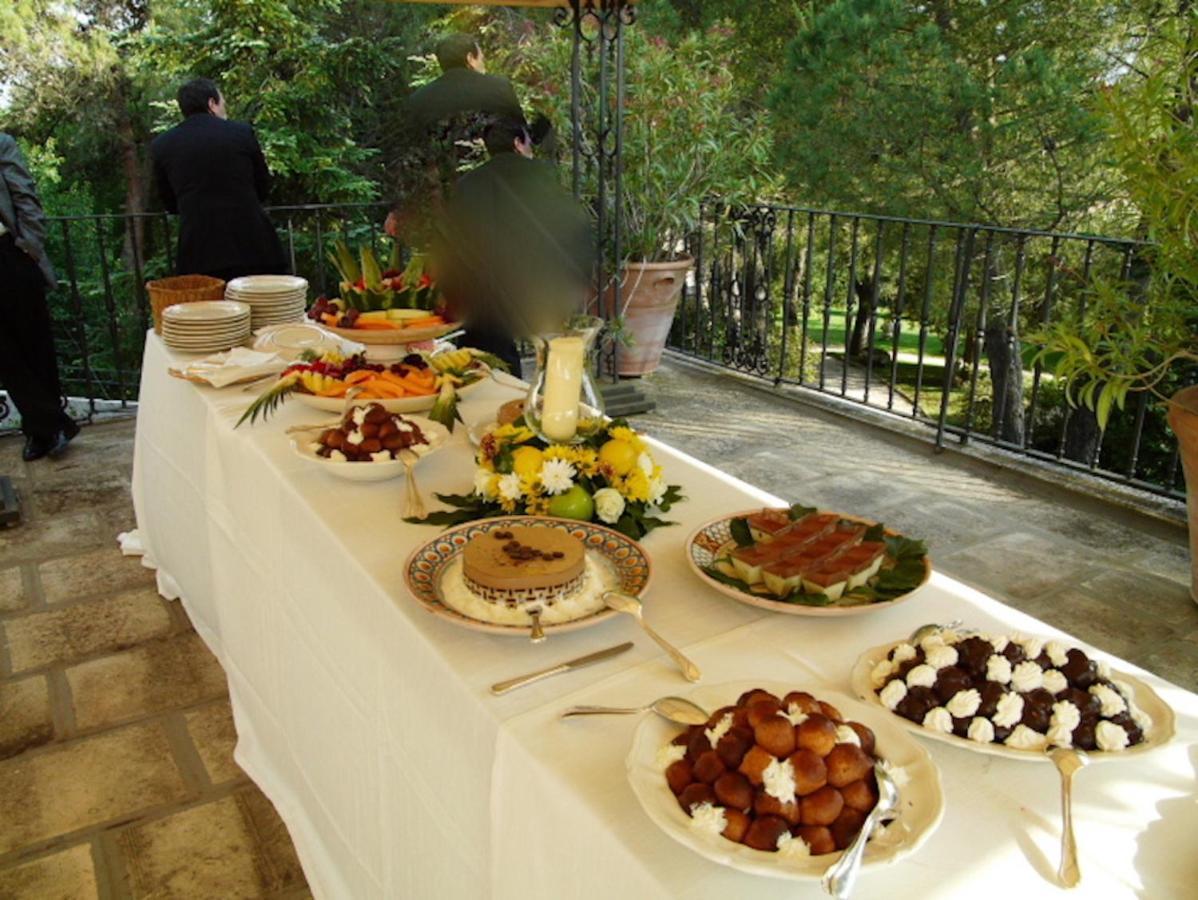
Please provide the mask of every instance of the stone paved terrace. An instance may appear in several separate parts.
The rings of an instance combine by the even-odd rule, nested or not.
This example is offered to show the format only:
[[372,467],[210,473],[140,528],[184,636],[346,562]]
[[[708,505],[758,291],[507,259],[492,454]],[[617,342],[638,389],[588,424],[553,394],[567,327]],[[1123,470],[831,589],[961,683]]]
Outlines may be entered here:
[[[21,463],[19,437],[0,438],[0,472],[12,475],[25,500],[26,524],[0,534],[0,900],[35,898],[296,898],[310,896],[285,829],[269,803],[232,761],[234,734],[222,672],[176,605],[158,598],[151,574],[116,549],[115,533],[133,526],[129,489],[134,423],[120,422],[86,428],[71,453],[60,462]],[[673,361],[645,382],[659,410],[638,420],[641,429],[782,497],[872,516],[930,541],[936,567],[1193,690],[1198,688],[1198,606],[1189,599],[1185,531],[975,460],[933,453],[925,444],[777,397],[730,378]]]

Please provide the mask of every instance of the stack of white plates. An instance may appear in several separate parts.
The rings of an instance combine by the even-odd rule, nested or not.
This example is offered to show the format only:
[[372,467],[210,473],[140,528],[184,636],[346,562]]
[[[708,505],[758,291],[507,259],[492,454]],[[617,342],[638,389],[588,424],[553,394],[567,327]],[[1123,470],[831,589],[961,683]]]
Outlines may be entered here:
[[168,307],[163,311],[162,337],[168,347],[181,352],[208,353],[225,350],[245,343],[251,335],[251,309],[247,304],[225,300],[187,303]]
[[253,275],[236,278],[227,283],[225,296],[227,300],[238,301],[249,305],[252,311],[252,328],[255,332],[260,328],[271,325],[294,322],[302,319],[306,308],[308,283],[304,278],[287,275]]

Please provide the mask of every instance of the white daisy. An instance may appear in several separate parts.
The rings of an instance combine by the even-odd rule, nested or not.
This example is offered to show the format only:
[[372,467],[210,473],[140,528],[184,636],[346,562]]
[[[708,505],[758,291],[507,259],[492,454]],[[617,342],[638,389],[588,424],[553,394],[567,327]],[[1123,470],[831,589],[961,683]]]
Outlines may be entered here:
[[570,489],[573,485],[573,480],[576,474],[576,469],[569,461],[562,459],[552,459],[545,462],[542,466],[540,474],[540,480],[546,492],[551,495],[557,495]]
[[513,472],[500,477],[497,485],[498,493],[502,499],[512,501],[519,500],[522,495],[521,484],[519,476]]
[[648,452],[642,452],[639,456],[637,462],[639,466],[646,476],[652,478],[654,471],[654,463]]
[[492,499],[495,495],[493,473],[479,466],[474,473],[474,492],[485,499]]
[[655,479],[650,482],[649,493],[649,500],[650,504],[655,506],[659,504],[663,498],[667,490],[667,486],[662,479]]

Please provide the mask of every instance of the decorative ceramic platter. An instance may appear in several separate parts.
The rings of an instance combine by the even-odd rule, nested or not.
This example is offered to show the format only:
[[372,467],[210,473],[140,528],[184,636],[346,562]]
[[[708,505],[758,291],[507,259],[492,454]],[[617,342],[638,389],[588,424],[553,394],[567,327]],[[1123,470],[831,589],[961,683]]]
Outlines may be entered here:
[[341,337],[367,345],[405,345],[437,339],[462,328],[461,323],[446,323],[446,324],[423,328],[411,328],[386,330],[380,329],[348,329],[332,326],[325,326],[330,331]]
[[[371,399],[367,398],[351,400],[350,404],[354,406],[364,406],[375,403],[382,405],[388,412],[395,413],[421,412],[432,408],[437,398],[437,393],[423,396],[386,399]],[[346,402],[344,398],[328,397],[321,397],[297,391],[292,395],[303,404],[318,409],[331,412],[343,412]],[[488,377],[484,377],[470,384],[457,388],[458,397],[465,397],[488,381]]]
[[[899,642],[892,642],[868,650],[859,657],[851,672],[851,685],[855,694],[868,705],[911,733],[975,752],[1015,760],[1053,762],[1046,751],[1022,750],[991,742],[984,743],[928,729],[887,709],[873,689],[871,673],[876,664],[887,657],[890,652]],[[1132,702],[1153,720],[1141,743],[1118,752],[1084,751],[1089,762],[1107,762],[1134,757],[1157,748],[1168,742],[1174,735],[1174,712],[1147,684],[1132,676],[1112,670],[1111,678],[1127,684],[1132,689]]]
[[[448,529],[413,552],[405,565],[405,581],[410,592],[430,612],[462,627],[494,634],[514,635],[527,638],[530,626],[499,624],[470,617],[447,605],[443,598],[441,586],[442,578],[472,538],[513,526],[554,528],[565,532],[582,541],[590,557],[609,567],[614,574],[620,591],[635,597],[645,592],[651,576],[651,565],[648,555],[636,541],[614,530],[592,523],[560,518],[525,516],[505,516],[467,523]],[[603,608],[595,612],[567,622],[543,625],[545,633],[566,632],[588,627],[619,615],[615,610]]]
[[[401,458],[382,462],[336,461],[318,455],[309,446],[321,432],[313,431],[303,437],[292,440],[293,452],[313,467],[336,477],[351,481],[374,482],[388,480],[404,473],[405,465]],[[444,445],[450,438],[450,433],[444,425],[420,416],[406,416],[407,420],[418,427],[427,439],[428,449],[418,455],[422,458]]]
[[[626,764],[629,783],[649,818],[673,839],[713,862],[753,874],[791,880],[817,880],[841,857],[841,851],[795,860],[735,843],[719,835],[696,830],[671,791],[657,759],[659,750],[674,738],[683,727],[646,714],[635,731]],[[883,834],[868,843],[862,863],[865,870],[891,864],[915,852],[931,836],[943,817],[944,803],[939,774],[928,752],[884,713],[835,692],[812,689],[812,694],[838,708],[847,720],[862,722],[876,733],[876,755],[900,772],[900,813]],[[759,687],[783,696],[797,685],[755,680],[699,688],[685,696],[710,711],[734,703],[741,693]]]
[[[714,589],[742,603],[764,609],[791,615],[822,617],[836,617],[860,615],[880,609],[892,607],[909,599],[929,581],[932,570],[929,556],[923,556],[924,572],[922,579],[915,588],[891,600],[881,600],[869,603],[843,604],[837,601],[827,605],[810,605],[799,602],[779,599],[768,593],[757,593],[717,580],[705,570],[738,545],[731,533],[732,522],[761,511],[761,506],[753,509],[723,515],[700,526],[689,536],[686,547],[687,560],[695,574]],[[836,513],[841,519],[869,526],[876,525],[874,521],[853,515]],[[898,533],[887,528],[887,537],[898,537]],[[822,514],[829,511],[817,510]]]

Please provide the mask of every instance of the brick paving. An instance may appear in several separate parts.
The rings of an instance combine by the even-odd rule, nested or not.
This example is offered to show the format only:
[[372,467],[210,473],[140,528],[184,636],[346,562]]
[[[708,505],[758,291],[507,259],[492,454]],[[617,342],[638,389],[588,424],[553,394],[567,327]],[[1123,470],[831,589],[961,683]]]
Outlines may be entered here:
[[[222,672],[177,605],[158,598],[151,573],[118,552],[114,535],[134,525],[130,498],[133,422],[88,427],[61,462],[21,463],[19,437],[0,438],[0,474],[11,474],[24,500],[27,522],[0,535],[0,900],[59,898],[297,898],[310,896],[285,828],[268,802],[231,758],[235,735]],[[1188,562],[1184,531],[974,460],[938,455],[920,443],[674,361],[644,383],[660,407],[637,426],[703,460],[783,497],[872,516],[929,541],[937,568],[1189,688],[1198,690],[1198,606],[1188,597]]]

